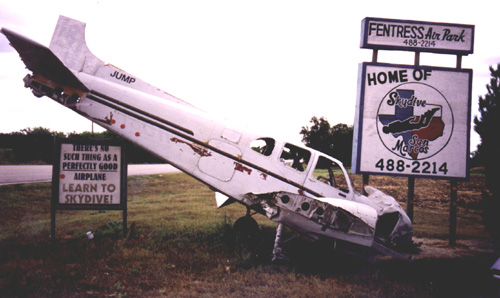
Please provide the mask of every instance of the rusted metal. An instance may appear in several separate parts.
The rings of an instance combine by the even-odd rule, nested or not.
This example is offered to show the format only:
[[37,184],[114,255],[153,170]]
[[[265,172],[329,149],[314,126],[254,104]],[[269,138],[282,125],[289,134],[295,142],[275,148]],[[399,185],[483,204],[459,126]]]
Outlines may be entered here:
[[235,170],[241,172],[246,172],[249,176],[252,172],[252,169],[251,169],[247,167],[246,167],[240,163],[236,162],[234,162],[235,168]]
[[205,148],[200,147],[196,145],[180,139],[175,137],[174,137],[170,139],[170,140],[175,143],[180,143],[185,144],[191,148],[195,153],[203,157],[207,157],[212,156],[211,152]]

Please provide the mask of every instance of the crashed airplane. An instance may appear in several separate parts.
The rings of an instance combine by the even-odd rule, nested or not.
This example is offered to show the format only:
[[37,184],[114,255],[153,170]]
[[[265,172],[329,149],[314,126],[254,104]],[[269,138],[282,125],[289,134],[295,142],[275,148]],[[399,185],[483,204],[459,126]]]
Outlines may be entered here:
[[201,181],[215,191],[217,208],[236,202],[247,206],[247,214],[243,218],[247,226],[255,226],[250,210],[264,215],[277,223],[277,228],[273,259],[282,259],[282,235],[284,226],[315,239],[328,238],[373,248],[380,252],[397,257],[406,258],[398,249],[412,243],[413,228],[409,218],[395,199],[370,186],[365,186],[366,196],[356,191],[345,168],[339,160],[314,150],[285,142],[267,135],[261,135],[238,129],[214,118],[194,106],[171,95],[112,65],[105,63],[91,53],[85,42],[85,24],[61,15],[48,48],[5,28],[1,29],[32,74],[28,74],[24,79],[25,87],[32,89],[33,94],[38,97],[46,96],[160,157],[179,169]]

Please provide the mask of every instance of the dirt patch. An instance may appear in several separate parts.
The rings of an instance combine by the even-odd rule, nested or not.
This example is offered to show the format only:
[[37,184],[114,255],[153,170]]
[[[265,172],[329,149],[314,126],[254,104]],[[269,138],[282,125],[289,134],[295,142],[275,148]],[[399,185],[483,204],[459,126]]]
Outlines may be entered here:
[[484,254],[493,254],[497,253],[500,257],[500,250],[493,247],[491,243],[484,239],[478,239],[458,240],[455,245],[451,246],[450,245],[448,240],[412,237],[415,243],[422,243],[419,253],[414,256],[415,260],[422,259],[445,258],[469,257]]

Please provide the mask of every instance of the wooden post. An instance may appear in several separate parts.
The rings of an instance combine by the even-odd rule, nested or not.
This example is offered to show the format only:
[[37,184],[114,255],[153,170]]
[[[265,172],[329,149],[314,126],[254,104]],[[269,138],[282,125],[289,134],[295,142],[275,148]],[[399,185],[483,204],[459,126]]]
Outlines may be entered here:
[[122,222],[123,232],[124,237],[126,237],[128,233],[127,218],[127,207],[124,207],[123,211],[122,215],[123,213],[123,218]]
[[51,242],[53,245],[56,241],[56,210],[54,204],[51,204]]
[[366,196],[367,194],[365,190],[365,186],[368,185],[369,181],[369,175],[367,174],[363,174],[363,184],[362,188],[363,194],[364,195]]
[[456,243],[456,228],[457,206],[457,181],[455,180],[450,180],[450,211],[449,232],[449,245],[453,247]]
[[413,222],[414,199],[414,197],[415,178],[411,176],[409,177],[408,178],[408,189],[407,208],[407,212],[406,212],[411,221]]
[[60,148],[57,137],[53,137],[53,151],[52,174],[52,183],[51,190],[52,188],[51,199],[51,243],[54,244],[56,243],[56,215],[57,209],[56,204],[58,199],[57,196],[58,192],[59,192],[57,183],[54,183],[54,181],[58,181],[58,172],[56,168],[58,164],[57,160],[59,160],[60,156]]
[[126,153],[126,150],[123,150],[123,146],[122,144],[121,157],[121,162],[122,160],[121,167],[122,167],[121,172],[121,198],[123,214],[122,223],[123,229],[123,233],[124,237],[126,237],[128,233],[128,225],[127,221],[128,207],[128,165]]

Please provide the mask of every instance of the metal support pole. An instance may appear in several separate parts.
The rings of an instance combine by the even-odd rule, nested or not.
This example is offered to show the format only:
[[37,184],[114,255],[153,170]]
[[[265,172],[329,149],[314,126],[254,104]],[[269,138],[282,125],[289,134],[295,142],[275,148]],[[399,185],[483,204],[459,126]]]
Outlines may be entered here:
[[372,53],[372,62],[376,63],[378,59],[378,49],[374,49]]
[[462,67],[462,55],[457,55],[456,66],[457,69],[461,69]]

